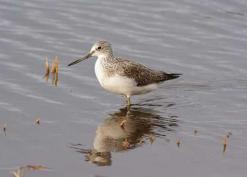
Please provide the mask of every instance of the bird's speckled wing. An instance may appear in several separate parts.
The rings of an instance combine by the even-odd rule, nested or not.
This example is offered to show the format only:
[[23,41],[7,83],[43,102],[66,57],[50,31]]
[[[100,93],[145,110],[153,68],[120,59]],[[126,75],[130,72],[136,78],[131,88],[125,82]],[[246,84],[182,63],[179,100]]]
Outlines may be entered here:
[[161,71],[156,71],[149,68],[141,64],[128,60],[120,58],[117,58],[118,65],[115,65],[115,71],[117,71],[117,74],[131,78],[133,78],[137,84],[137,86],[145,86],[150,84],[157,83],[170,79],[169,76],[169,75],[171,75]]

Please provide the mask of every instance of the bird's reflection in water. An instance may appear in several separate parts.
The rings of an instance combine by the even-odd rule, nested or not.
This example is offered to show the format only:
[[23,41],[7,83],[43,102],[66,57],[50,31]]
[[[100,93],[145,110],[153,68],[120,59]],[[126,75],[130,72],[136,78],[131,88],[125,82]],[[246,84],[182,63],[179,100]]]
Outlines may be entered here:
[[85,160],[100,166],[109,166],[112,162],[111,157],[111,153],[114,152],[129,151],[127,150],[133,149],[148,143],[152,144],[156,137],[166,136],[167,131],[173,131],[175,126],[177,126],[176,116],[172,116],[168,118],[162,117],[152,109],[140,108],[132,108],[129,112],[124,108],[119,110],[119,111],[109,115],[97,128],[96,133],[94,140],[92,149],[86,149],[82,148],[80,144],[76,145],[72,145],[72,148],[76,149],[77,152],[85,154]]

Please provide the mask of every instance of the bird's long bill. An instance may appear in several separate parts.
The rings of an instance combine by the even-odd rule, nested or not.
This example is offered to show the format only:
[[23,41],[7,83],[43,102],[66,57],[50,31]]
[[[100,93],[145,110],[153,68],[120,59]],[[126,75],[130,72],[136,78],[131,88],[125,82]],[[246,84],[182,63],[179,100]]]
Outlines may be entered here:
[[87,55],[74,61],[67,65],[70,66],[76,64],[80,62],[89,58],[90,56],[91,58],[91,53],[88,53]]

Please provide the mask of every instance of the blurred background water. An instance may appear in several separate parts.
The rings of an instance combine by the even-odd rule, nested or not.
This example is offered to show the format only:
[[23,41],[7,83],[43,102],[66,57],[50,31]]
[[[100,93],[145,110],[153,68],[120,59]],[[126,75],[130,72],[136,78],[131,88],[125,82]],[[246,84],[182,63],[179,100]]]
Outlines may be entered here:
[[[247,69],[247,22],[246,18],[247,4],[246,0],[206,0],[156,0],[152,1],[144,0],[103,1],[69,0],[0,0],[0,124],[1,128],[0,141],[0,176],[10,176],[9,172],[20,166],[31,164],[39,164],[51,168],[46,171],[34,172],[28,176],[64,177],[75,176],[110,177],[117,176],[121,177],[180,176],[206,176],[242,177],[246,174],[247,150],[247,119],[247,93]],[[124,109],[121,98],[103,90],[98,83],[94,74],[94,58],[71,68],[65,65],[86,53],[94,42],[103,39],[111,42],[116,56],[124,56],[154,68],[170,72],[184,73],[182,77],[165,83],[155,92],[135,98],[132,110],[128,115]],[[60,62],[58,88],[43,80],[45,55],[50,59],[55,56],[59,56]],[[225,154],[222,145],[223,138],[228,132],[232,133]],[[118,124],[124,118],[129,119],[126,131],[119,129]],[[101,157],[97,157],[97,149],[108,152]],[[130,148],[121,147],[127,138]],[[37,117],[42,121],[40,126],[34,125]],[[1,129],[7,124],[6,137]],[[180,148],[175,144],[180,140]]]

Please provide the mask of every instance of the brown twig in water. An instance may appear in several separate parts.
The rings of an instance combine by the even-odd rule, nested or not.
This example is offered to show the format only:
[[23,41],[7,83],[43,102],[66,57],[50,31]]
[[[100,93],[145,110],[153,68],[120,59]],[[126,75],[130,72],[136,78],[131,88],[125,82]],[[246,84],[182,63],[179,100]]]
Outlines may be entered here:
[[227,136],[228,140],[230,137],[231,135],[232,137],[232,133],[230,132],[228,132],[226,136]]
[[180,147],[181,143],[180,138],[179,140],[178,138],[176,143],[178,148]]
[[35,120],[35,124],[37,125],[40,125],[40,118],[38,116]]
[[27,168],[29,170],[37,171],[40,170],[38,171],[43,170],[50,169],[46,167],[41,165],[28,165],[24,167]]
[[58,72],[59,60],[57,56],[53,59],[51,68],[52,78],[52,85],[53,85],[57,86],[58,82]]
[[21,167],[11,172],[12,176],[15,177],[24,177],[25,173],[25,171],[26,171],[24,167]]
[[45,82],[48,82],[50,71],[50,69],[48,61],[48,57],[46,57],[45,60],[45,74],[43,78],[47,81]]
[[194,133],[194,135],[197,135],[198,132],[195,128]]
[[225,153],[228,145],[228,137],[226,135],[223,140],[223,153]]
[[25,166],[19,167],[19,168],[11,172],[12,176],[15,177],[24,177],[24,176],[26,172],[31,170],[33,171],[44,170],[48,169],[47,167],[40,165],[27,165]]
[[223,153],[225,153],[229,143],[229,139],[232,134],[231,132],[228,132],[226,136],[224,137],[223,142]]
[[6,137],[7,125],[8,124],[4,124],[3,127],[3,131]]

